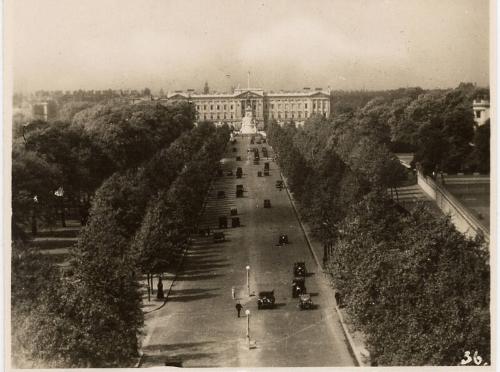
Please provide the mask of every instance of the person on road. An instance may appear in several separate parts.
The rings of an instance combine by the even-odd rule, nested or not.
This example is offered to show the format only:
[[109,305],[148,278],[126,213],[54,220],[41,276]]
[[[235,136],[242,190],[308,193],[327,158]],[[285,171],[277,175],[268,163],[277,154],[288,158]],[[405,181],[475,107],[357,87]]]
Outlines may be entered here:
[[235,306],[235,307],[237,311],[237,317],[240,318],[240,313],[242,309],[243,306],[242,306],[239,301]]

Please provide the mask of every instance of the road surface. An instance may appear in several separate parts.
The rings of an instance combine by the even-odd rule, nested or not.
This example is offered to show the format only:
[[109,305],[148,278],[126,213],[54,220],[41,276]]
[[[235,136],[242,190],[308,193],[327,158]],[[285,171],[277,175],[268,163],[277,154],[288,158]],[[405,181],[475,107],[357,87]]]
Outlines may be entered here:
[[[354,361],[348,349],[346,340],[335,312],[333,294],[316,267],[286,192],[275,189],[275,181],[281,178],[276,162],[261,157],[260,165],[253,165],[253,155],[247,152],[250,138],[237,137],[237,145],[229,145],[223,162],[224,176],[215,179],[210,190],[201,226],[210,226],[211,232],[218,231],[218,216],[228,216],[229,228],[224,230],[228,241],[214,244],[211,237],[198,237],[189,251],[165,306],[147,315],[141,367],[163,366],[168,358],[181,358],[184,367],[289,367],[354,366]],[[291,296],[292,267],[295,261],[305,261],[310,274],[306,279],[306,286],[317,308],[301,311],[297,306],[298,300]],[[257,310],[256,295],[260,290],[275,290],[276,305],[274,309]],[[230,228],[230,208],[237,208],[242,227]],[[250,310],[250,337],[257,347],[249,350],[247,342],[247,318],[244,310]],[[288,235],[291,244],[282,247],[276,246],[280,232]],[[258,177],[257,171],[263,171],[265,161],[270,162],[270,176]],[[243,167],[243,177],[227,176],[226,172],[231,169],[235,175],[237,165]],[[236,198],[236,184],[242,184],[245,190],[243,198]],[[235,302],[240,301],[243,306],[241,319],[236,316]],[[246,265],[250,266],[250,296],[248,295]],[[272,208],[263,208],[263,199],[270,199]],[[227,198],[217,199],[218,190],[224,190]],[[270,157],[273,153],[268,145],[263,144],[252,147],[268,146]],[[232,299],[232,287],[235,288],[236,300]],[[235,161],[235,155],[241,155],[242,161]]]

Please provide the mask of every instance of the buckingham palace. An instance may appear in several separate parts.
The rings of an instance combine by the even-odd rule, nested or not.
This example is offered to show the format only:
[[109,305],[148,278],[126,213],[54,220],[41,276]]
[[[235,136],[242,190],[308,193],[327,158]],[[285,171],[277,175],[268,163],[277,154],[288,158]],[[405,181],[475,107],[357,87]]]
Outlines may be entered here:
[[217,93],[201,94],[189,91],[176,91],[167,95],[167,102],[183,101],[185,100],[193,103],[196,108],[198,121],[208,120],[220,124],[226,124],[231,125],[238,129],[248,107],[252,109],[252,115],[258,128],[262,128],[267,121],[274,119],[280,124],[292,121],[301,126],[306,119],[314,115],[321,115],[327,118],[330,114],[330,94],[319,88],[312,90],[306,88],[300,92],[266,92],[262,89],[252,88],[241,89],[237,88],[233,93]]

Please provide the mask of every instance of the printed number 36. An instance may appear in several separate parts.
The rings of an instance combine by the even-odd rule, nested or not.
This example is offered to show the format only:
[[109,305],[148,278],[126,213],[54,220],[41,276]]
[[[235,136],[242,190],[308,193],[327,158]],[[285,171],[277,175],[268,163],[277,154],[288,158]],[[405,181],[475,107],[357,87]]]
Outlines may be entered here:
[[473,357],[474,358],[471,358],[470,353],[470,351],[466,351],[464,355],[464,357],[467,359],[462,359],[461,362],[462,365],[467,365],[472,362],[473,360],[474,364],[479,365],[481,364],[483,360],[481,356],[479,356],[477,351],[474,352]]

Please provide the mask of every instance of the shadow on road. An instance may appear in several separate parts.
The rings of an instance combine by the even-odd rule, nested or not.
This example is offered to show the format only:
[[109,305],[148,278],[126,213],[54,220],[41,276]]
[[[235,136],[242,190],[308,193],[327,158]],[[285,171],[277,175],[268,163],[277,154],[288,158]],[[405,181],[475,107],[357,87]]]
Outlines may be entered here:
[[187,302],[212,298],[214,297],[218,297],[220,295],[209,293],[206,293],[202,294],[186,296],[169,296],[167,303],[168,302]]

